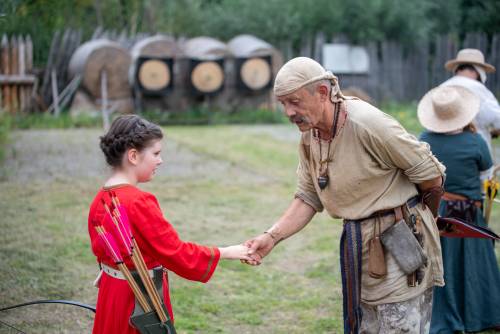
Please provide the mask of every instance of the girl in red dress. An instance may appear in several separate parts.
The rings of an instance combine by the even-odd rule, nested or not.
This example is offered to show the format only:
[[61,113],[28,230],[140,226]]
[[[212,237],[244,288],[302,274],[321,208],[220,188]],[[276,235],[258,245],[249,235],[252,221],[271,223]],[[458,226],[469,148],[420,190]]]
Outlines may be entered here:
[[[137,188],[137,184],[151,180],[156,170],[162,162],[161,155],[161,140],[163,136],[160,127],[134,115],[120,116],[113,122],[107,134],[100,138],[100,146],[108,163],[113,169],[112,175],[95,197],[91,205],[88,220],[89,231],[93,252],[103,269],[98,284],[99,289],[93,333],[106,333],[135,334],[139,332],[129,324],[129,319],[134,309],[135,298],[128,282],[121,277],[113,260],[109,257],[94,228],[94,223],[103,222],[106,212],[101,200],[109,201],[110,191],[114,192],[128,212],[132,232],[143,255],[148,269],[160,266],[190,280],[206,282],[210,279],[220,259],[231,259],[250,260],[247,247],[240,245],[225,247],[209,247],[182,241],[173,227],[163,216],[158,202],[154,195]],[[163,280],[163,297],[165,305],[173,322],[173,314],[169,294],[167,273],[164,269]],[[131,270],[135,269],[129,258],[124,258],[126,266]],[[123,255],[126,250],[121,248]]]

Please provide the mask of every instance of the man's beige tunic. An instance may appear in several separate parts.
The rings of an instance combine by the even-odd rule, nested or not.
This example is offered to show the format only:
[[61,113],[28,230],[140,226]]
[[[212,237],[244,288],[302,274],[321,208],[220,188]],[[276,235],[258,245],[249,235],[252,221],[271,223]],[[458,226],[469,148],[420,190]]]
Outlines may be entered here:
[[[324,208],[333,217],[348,219],[358,219],[366,217],[379,210],[389,209],[402,205],[410,198],[418,194],[416,184],[444,175],[444,168],[431,153],[428,144],[419,141],[411,135],[394,119],[367,103],[360,100],[346,100],[347,118],[345,123],[331,143],[328,153],[328,142],[315,137],[312,131],[303,133],[299,147],[300,159],[297,171],[298,185],[296,196],[319,212]],[[381,279],[374,279],[368,276],[368,243],[373,235],[374,218],[363,221],[361,227],[363,242],[363,262],[361,302],[373,305],[404,301],[424,292],[428,287],[444,285],[439,233],[430,211],[420,204],[409,211],[421,214],[424,222],[424,246],[429,262],[426,269],[424,282],[419,287],[408,287],[405,274],[401,271],[391,255],[386,252],[386,259],[388,275]],[[330,180],[328,186],[322,191],[319,187],[317,181],[320,165],[320,159],[324,160],[330,158],[327,172]],[[381,219],[382,232],[394,223],[393,215]],[[322,156],[320,157],[320,144]]]

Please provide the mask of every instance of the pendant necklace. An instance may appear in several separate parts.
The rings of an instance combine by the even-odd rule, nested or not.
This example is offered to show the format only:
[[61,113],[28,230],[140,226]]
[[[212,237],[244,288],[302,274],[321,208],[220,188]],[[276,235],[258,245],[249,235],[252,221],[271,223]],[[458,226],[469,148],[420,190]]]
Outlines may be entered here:
[[[321,139],[319,135],[319,130],[318,132],[319,142],[320,164],[320,174],[317,179],[319,188],[322,190],[325,189],[329,182],[328,171],[328,163],[331,162],[330,153],[330,146],[336,134],[338,122],[340,111],[340,102],[335,103],[335,111],[333,123],[332,128],[332,136],[328,142],[328,151],[326,160],[323,160]],[[324,164],[326,164],[326,168],[322,168]]]

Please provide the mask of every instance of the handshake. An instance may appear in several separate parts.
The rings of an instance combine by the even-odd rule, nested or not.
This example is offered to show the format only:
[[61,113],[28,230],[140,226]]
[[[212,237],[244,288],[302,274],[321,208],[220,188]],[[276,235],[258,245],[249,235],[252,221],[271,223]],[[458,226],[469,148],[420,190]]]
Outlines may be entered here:
[[243,263],[255,266],[256,265],[261,265],[263,258],[269,254],[276,244],[275,239],[270,233],[264,233],[254,238],[247,240],[244,244],[218,248],[220,249],[221,259],[233,259],[239,260]]

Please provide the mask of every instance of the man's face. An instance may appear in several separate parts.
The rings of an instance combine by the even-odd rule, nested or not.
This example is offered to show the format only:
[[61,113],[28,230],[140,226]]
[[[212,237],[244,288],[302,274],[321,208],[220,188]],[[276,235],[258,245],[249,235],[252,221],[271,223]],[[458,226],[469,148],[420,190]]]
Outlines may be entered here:
[[321,102],[320,95],[317,91],[313,95],[305,87],[287,95],[281,96],[277,98],[284,108],[284,112],[291,122],[297,125],[297,126],[301,132],[307,131],[316,126],[320,120],[323,106]]

